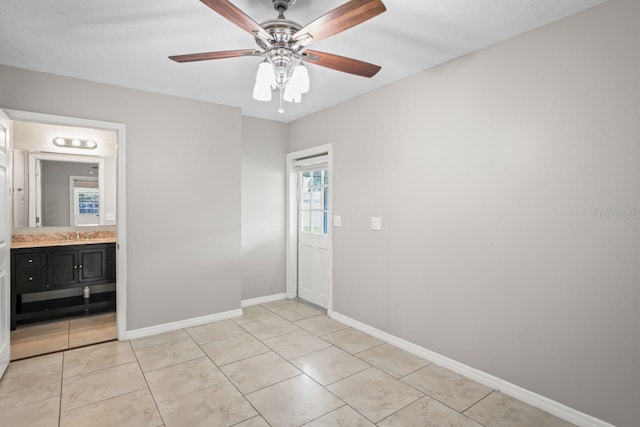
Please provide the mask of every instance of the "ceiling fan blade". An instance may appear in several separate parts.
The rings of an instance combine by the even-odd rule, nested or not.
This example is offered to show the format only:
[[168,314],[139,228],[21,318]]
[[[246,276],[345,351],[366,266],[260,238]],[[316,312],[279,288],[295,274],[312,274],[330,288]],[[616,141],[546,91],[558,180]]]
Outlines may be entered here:
[[305,61],[321,66],[335,70],[363,77],[371,78],[381,70],[380,66],[354,59],[337,55],[317,51],[307,50],[302,56]]
[[228,0],[200,0],[213,10],[225,18],[251,34],[255,35],[256,32],[260,33],[261,35],[269,40],[272,40],[272,36],[266,31],[256,22]]
[[298,40],[306,35],[310,36],[313,41],[321,40],[341,32],[366,21],[386,11],[386,7],[381,0],[351,0],[308,24],[293,35],[293,39]]
[[212,52],[170,56],[169,59],[179,63],[221,59],[248,56],[259,56],[263,53],[254,49],[246,49],[244,50],[236,50]]

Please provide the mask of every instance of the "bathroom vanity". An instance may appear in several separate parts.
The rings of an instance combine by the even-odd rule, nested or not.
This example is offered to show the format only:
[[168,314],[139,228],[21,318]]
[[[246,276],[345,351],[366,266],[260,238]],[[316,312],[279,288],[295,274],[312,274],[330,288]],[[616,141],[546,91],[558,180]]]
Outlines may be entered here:
[[[41,320],[79,312],[115,310],[115,291],[92,293],[91,288],[97,286],[116,282],[116,249],[115,236],[106,237],[69,239],[39,240],[12,243],[11,256],[11,294],[12,302],[11,329],[15,330],[17,322]],[[69,296],[57,291],[74,288],[85,288],[85,294]],[[36,301],[25,296],[38,294]],[[71,237],[77,237],[74,232]]]

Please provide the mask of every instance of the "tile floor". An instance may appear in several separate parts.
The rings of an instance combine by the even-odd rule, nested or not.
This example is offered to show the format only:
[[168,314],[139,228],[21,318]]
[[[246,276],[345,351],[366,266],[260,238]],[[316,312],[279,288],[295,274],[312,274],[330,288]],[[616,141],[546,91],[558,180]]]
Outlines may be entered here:
[[102,314],[31,324],[19,325],[16,330],[11,332],[11,360],[15,360],[88,345],[112,340],[117,338],[116,314],[112,313]]
[[323,312],[299,302],[287,300],[246,308],[242,317],[126,342],[114,341],[11,363],[0,385],[0,426],[133,426],[138,427],[211,426],[264,427],[268,426],[425,427],[491,427],[567,427],[571,424],[328,318]]

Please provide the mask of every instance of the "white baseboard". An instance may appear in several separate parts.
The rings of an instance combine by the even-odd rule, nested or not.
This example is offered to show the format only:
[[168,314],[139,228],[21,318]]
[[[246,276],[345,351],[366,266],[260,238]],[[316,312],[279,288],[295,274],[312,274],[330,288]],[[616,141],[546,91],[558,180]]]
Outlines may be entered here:
[[124,340],[136,339],[184,328],[197,326],[205,324],[242,316],[242,309],[237,309],[220,313],[193,318],[167,323],[144,328],[126,331]]
[[285,293],[276,294],[260,297],[250,299],[242,300],[241,303],[241,307],[247,307],[265,303],[286,299],[288,295]]
[[408,352],[428,360],[435,364],[451,370],[505,394],[581,427],[614,427],[613,425],[533,392],[494,376],[461,363],[442,355],[358,321],[333,311],[328,315],[338,321],[387,342]]

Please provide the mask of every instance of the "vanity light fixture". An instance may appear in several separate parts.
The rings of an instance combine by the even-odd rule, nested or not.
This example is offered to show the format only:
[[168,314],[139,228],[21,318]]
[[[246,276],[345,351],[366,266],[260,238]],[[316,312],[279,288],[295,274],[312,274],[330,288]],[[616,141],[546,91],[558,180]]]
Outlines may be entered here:
[[97,142],[93,140],[85,140],[74,138],[67,138],[57,137],[53,139],[53,144],[59,147],[74,148],[89,149],[93,149],[97,148]]

